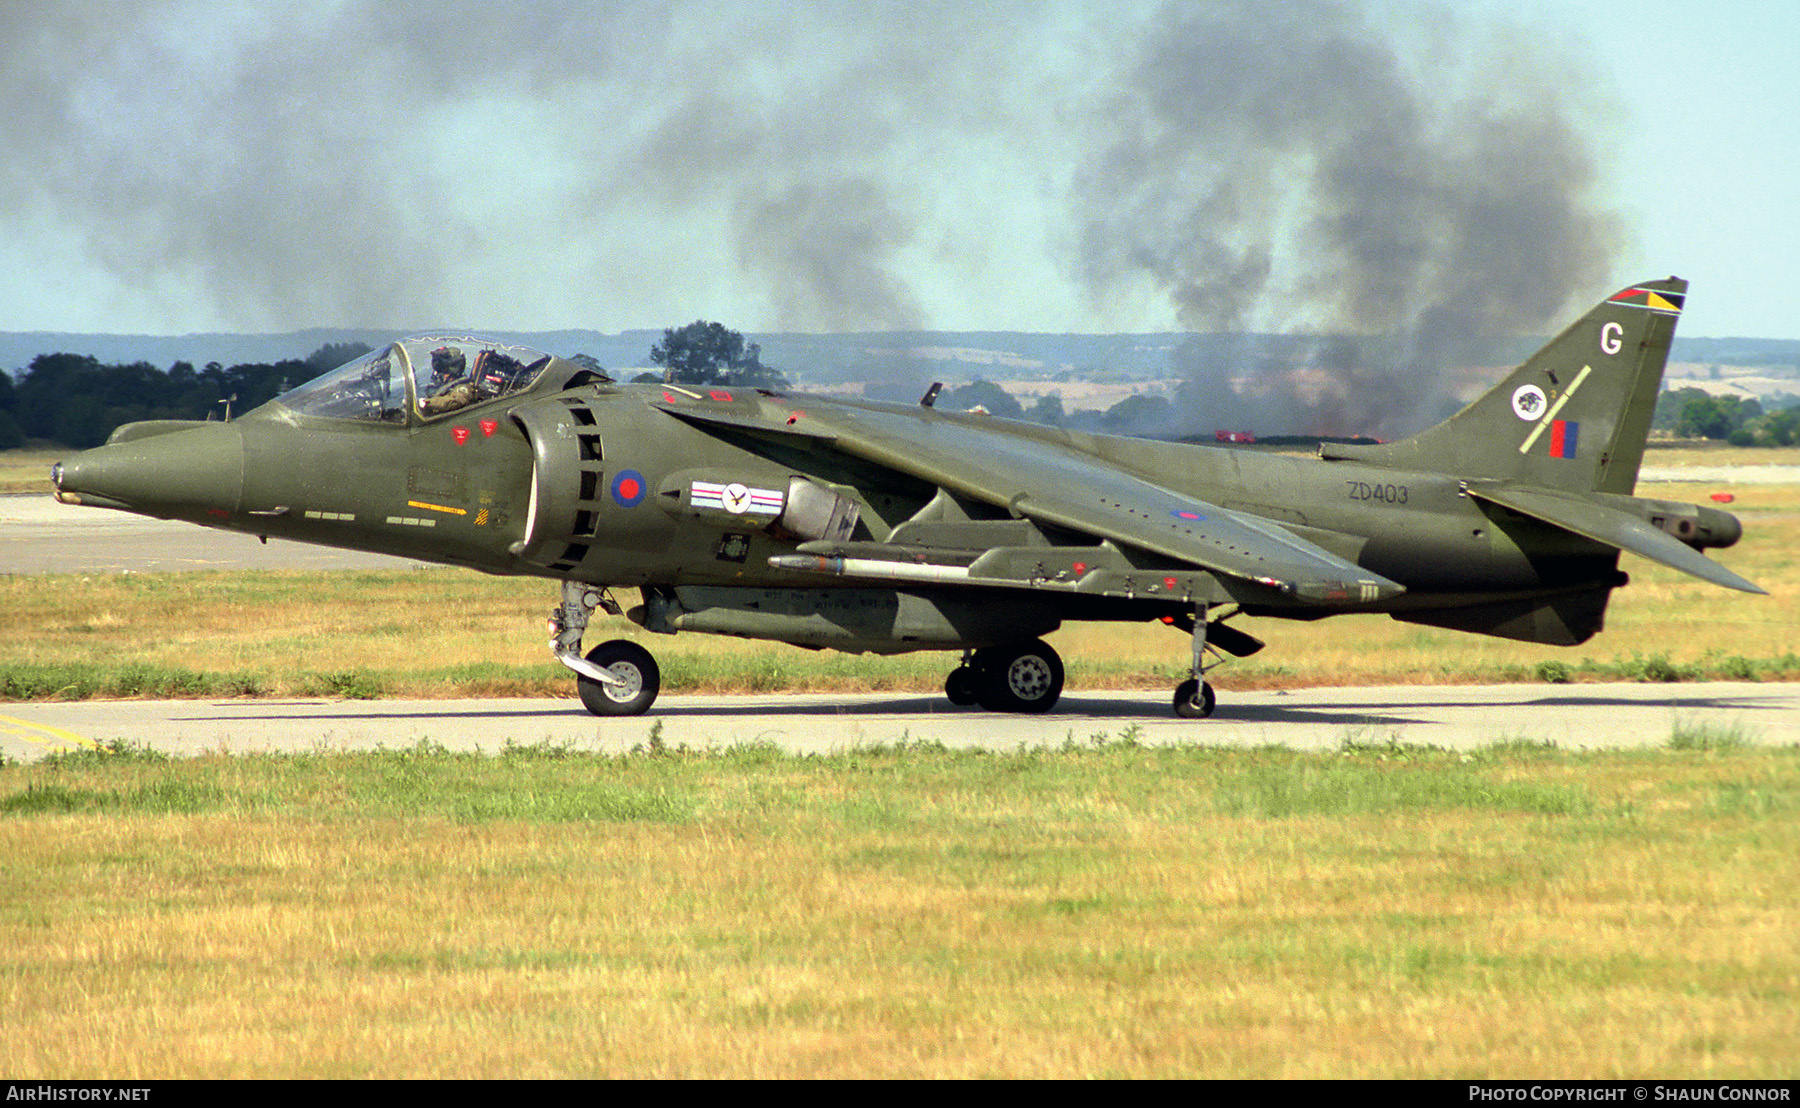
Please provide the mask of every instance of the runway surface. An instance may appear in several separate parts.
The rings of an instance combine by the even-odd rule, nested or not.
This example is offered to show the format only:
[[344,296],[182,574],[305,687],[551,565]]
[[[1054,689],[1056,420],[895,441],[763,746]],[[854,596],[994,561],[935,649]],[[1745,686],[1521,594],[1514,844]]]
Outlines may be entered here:
[[426,740],[454,750],[500,751],[507,744],[566,744],[576,749],[622,754],[653,740],[700,749],[766,742],[791,752],[824,752],[910,740],[998,750],[1133,739],[1146,744],[1277,745],[1298,749],[1336,749],[1348,739],[1368,743],[1395,741],[1467,750],[1510,739],[1550,741],[1565,749],[1626,749],[1666,745],[1677,727],[1727,728],[1760,745],[1800,745],[1800,684],[1703,683],[1672,685],[1612,684],[1590,685],[1416,686],[1220,692],[1218,713],[1204,721],[1181,720],[1171,713],[1168,693],[1088,691],[1065,696],[1055,713],[1043,716],[1001,715],[953,708],[943,696],[865,695],[664,696],[648,716],[598,720],[572,700],[329,701],[98,701],[67,703],[0,703],[0,752],[21,762],[118,738],[175,755],[272,751],[297,752],[407,748]]

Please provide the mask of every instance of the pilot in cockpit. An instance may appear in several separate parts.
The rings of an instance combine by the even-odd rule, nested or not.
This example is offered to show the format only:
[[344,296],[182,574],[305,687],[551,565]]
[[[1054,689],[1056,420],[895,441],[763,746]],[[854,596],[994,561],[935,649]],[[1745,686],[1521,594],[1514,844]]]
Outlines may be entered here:
[[426,415],[441,414],[467,406],[481,397],[478,383],[468,374],[464,355],[460,348],[452,346],[442,346],[432,352],[432,371],[427,395],[419,401],[420,411]]

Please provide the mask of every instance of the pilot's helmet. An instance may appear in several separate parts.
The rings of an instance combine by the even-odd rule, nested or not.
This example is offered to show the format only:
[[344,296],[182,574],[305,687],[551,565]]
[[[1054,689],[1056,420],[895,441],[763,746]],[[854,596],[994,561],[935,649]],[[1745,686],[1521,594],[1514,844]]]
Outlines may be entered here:
[[444,346],[432,351],[432,362],[433,378],[437,380],[447,380],[463,376],[466,371],[466,361],[460,348],[452,346]]

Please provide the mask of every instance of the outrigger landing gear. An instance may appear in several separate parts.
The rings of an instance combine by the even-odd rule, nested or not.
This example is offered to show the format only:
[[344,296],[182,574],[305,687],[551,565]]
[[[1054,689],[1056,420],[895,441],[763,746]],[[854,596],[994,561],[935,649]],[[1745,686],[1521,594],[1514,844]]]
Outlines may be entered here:
[[1064,682],[1064,668],[1058,653],[1041,639],[1027,642],[979,649],[965,654],[962,664],[947,676],[944,691],[953,704],[964,706],[977,704],[989,711],[1021,713],[1042,713],[1052,709],[1060,697]]
[[1175,691],[1173,705],[1175,713],[1182,718],[1197,719],[1209,717],[1214,710],[1216,699],[1213,688],[1204,678],[1205,671],[1223,662],[1223,658],[1208,664],[1205,655],[1210,648],[1216,655],[1217,649],[1208,644],[1208,614],[1210,605],[1196,601],[1192,630],[1192,661],[1190,678],[1179,685]]
[[626,716],[642,714],[652,705],[660,689],[660,670],[651,653],[635,643],[623,639],[607,641],[581,656],[581,641],[595,608],[617,615],[621,609],[604,588],[566,580],[562,584],[562,603],[549,615],[550,647],[557,660],[577,674],[577,689],[585,709],[596,716]]

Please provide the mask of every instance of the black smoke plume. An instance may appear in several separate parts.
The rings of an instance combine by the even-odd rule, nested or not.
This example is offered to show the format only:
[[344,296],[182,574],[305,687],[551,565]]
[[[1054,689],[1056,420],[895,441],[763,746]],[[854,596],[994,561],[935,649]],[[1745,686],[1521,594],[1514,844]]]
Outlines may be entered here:
[[1618,234],[1594,204],[1598,184],[1578,72],[1526,29],[1474,19],[1454,5],[1391,6],[1379,24],[1359,4],[1184,1],[1155,4],[932,1],[775,6],[763,3],[347,0],[309,7],[123,1],[13,5],[0,20],[0,227],[79,233],[87,256],[126,288],[198,296],[213,316],[247,329],[345,325],[595,326],[583,304],[652,303],[665,317],[628,322],[646,328],[722,314],[714,299],[764,303],[763,319],[726,319],[735,328],[891,331],[945,325],[932,315],[959,299],[1007,317],[1011,305],[1092,302],[1066,330],[1136,330],[1146,317],[1237,338],[1186,343],[1176,410],[1189,427],[1392,431],[1434,400],[1443,368],[1480,357],[1490,336],[1548,328],[1572,298],[1605,291]]

